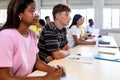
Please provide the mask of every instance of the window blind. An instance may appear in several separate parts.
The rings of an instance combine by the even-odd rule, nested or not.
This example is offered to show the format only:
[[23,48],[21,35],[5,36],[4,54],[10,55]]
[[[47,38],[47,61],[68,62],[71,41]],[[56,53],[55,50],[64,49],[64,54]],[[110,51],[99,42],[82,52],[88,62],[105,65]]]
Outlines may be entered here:
[[0,9],[7,9],[8,3],[9,5],[10,0],[0,0]]
[[120,6],[120,0],[104,0],[104,6]]
[[67,0],[67,3],[71,5],[72,6],[93,6],[93,0]]
[[63,0],[41,0],[41,7],[52,7],[57,4],[62,3],[63,3]]

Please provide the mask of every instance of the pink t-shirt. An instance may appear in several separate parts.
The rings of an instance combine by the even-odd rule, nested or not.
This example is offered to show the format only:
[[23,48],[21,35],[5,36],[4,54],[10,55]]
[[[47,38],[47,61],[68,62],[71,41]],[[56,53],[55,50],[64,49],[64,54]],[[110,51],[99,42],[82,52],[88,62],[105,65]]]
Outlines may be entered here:
[[36,60],[36,53],[38,52],[37,45],[36,46],[37,42],[37,39],[34,33],[35,32],[33,32],[30,30],[28,30],[28,37],[26,38],[19,33],[16,29],[6,29],[1,31],[0,32],[0,67],[11,67],[13,75],[20,76],[25,76],[29,74],[30,72],[31,74],[31,72]]

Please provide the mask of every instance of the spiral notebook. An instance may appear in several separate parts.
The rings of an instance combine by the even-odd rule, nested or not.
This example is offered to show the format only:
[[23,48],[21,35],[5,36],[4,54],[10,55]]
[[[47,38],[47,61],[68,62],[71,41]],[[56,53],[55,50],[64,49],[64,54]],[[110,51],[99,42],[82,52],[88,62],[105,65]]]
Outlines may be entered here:
[[93,56],[95,59],[104,60],[117,62],[120,62],[120,57],[115,56],[113,55],[109,55],[96,53],[96,54],[93,55]]

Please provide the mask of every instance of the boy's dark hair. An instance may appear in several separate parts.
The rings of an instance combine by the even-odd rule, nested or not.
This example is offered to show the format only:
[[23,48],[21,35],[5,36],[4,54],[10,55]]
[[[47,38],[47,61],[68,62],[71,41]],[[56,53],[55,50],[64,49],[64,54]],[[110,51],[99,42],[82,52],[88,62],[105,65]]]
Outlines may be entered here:
[[2,30],[3,29],[12,28],[16,28],[16,30],[19,26],[20,22],[19,14],[24,12],[24,11],[30,3],[34,2],[34,0],[11,0],[7,8],[7,19],[5,23],[1,29]]
[[71,10],[69,6],[64,4],[58,4],[54,6],[52,14],[53,14],[53,19],[55,19],[55,15],[60,12],[66,11],[70,12]]
[[48,15],[47,17],[46,15],[45,20],[50,17]]
[[45,25],[45,21],[42,19],[40,19],[39,22],[43,27]]
[[94,20],[90,19],[89,19],[88,22],[91,23],[89,22]]

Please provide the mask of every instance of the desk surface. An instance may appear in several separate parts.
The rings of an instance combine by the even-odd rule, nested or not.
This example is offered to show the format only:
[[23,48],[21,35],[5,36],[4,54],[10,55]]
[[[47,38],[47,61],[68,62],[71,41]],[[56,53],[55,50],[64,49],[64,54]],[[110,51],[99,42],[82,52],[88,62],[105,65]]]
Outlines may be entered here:
[[[93,59],[93,60],[92,64],[82,63],[77,61],[62,59],[60,60],[54,60],[48,64],[52,66],[59,65],[64,66],[67,74],[68,75],[75,74],[78,79],[76,80],[120,80],[120,62],[116,62],[101,60]],[[83,56],[92,57],[94,53],[98,53],[98,52],[100,48],[99,47],[98,48],[96,44],[95,46],[93,45],[81,45],[76,47],[72,49],[71,48],[72,55],[81,54]],[[104,50],[112,50],[116,53],[114,54],[119,56],[120,54],[119,50],[117,49],[119,48],[104,48]],[[32,76],[42,75],[46,74],[40,71],[36,71],[34,72],[28,76]],[[117,46],[113,37],[104,37],[102,38],[107,39],[111,41],[113,43],[111,44]]]

